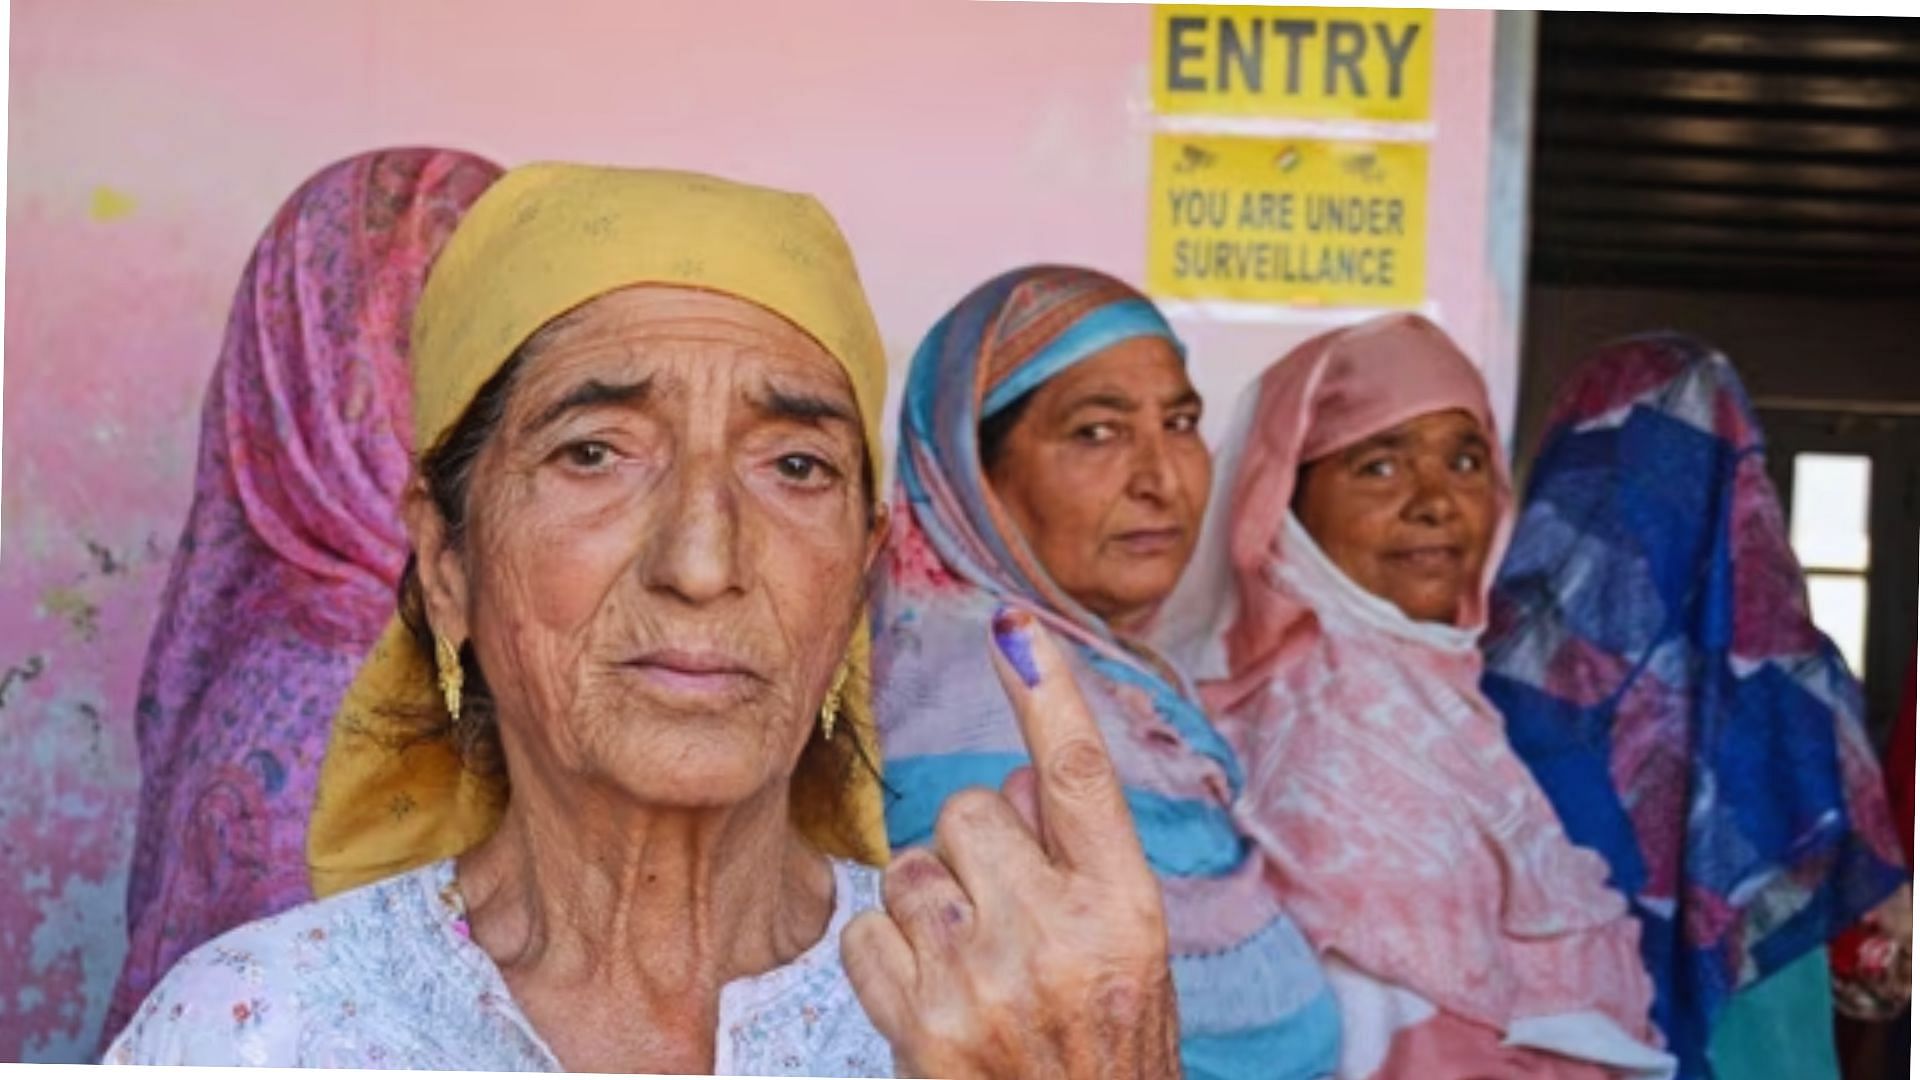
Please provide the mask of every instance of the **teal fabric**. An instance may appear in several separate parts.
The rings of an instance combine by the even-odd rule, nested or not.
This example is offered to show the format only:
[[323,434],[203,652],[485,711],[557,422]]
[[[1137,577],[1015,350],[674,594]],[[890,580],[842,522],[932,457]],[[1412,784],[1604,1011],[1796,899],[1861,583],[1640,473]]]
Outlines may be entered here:
[[1825,949],[1816,949],[1751,987],[1734,994],[1712,1032],[1708,1053],[1716,1080],[1839,1080],[1840,1072],[1834,1036],[1834,1017],[1828,957]]

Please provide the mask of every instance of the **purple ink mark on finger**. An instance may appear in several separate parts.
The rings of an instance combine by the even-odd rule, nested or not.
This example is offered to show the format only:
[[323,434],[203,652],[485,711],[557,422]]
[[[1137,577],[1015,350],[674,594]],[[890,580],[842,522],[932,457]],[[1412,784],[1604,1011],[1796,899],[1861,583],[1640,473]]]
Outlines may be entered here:
[[1031,614],[1021,609],[1002,607],[996,611],[992,621],[993,637],[998,648],[1029,690],[1035,688],[1041,678],[1033,651],[1032,633],[1035,621]]

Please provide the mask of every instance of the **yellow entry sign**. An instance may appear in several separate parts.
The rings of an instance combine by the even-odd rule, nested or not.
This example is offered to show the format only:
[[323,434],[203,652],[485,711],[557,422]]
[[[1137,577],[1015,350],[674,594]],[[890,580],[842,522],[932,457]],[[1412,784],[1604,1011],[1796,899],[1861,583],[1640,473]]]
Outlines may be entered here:
[[1431,10],[1251,7],[1206,5],[1156,6],[1152,58],[1154,105],[1163,114],[1387,121],[1423,121],[1429,118],[1432,62],[1432,14]]
[[1149,292],[1161,298],[1314,306],[1407,307],[1423,302],[1425,291],[1427,146],[1418,144],[1164,134],[1155,135],[1152,159],[1148,273]]

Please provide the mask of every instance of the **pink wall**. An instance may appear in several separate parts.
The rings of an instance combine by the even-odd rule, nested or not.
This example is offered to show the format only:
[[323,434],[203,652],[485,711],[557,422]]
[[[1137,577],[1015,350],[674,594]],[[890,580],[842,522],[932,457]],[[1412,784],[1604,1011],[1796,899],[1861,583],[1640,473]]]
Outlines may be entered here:
[[[216,352],[231,291],[254,238],[284,195],[321,164],[382,144],[421,142],[471,149],[509,164],[543,156],[686,167],[815,192],[835,211],[854,244],[896,366],[945,307],[985,277],[1029,259],[1086,262],[1138,280],[1145,264],[1148,11],[1134,6],[815,0],[802,4],[599,0],[530,4],[508,0],[332,0],[264,5],[248,0],[19,0],[13,5],[9,227],[0,620],[0,1060],[76,1060],[90,1051],[124,944],[121,905],[138,777],[130,720],[143,648],[188,499],[201,393]],[[1438,13],[1430,277],[1444,320],[1470,350],[1491,356],[1503,408],[1511,398],[1510,355],[1485,264],[1491,14]],[[1187,325],[1199,376],[1224,417],[1228,394],[1307,331],[1305,327]]]

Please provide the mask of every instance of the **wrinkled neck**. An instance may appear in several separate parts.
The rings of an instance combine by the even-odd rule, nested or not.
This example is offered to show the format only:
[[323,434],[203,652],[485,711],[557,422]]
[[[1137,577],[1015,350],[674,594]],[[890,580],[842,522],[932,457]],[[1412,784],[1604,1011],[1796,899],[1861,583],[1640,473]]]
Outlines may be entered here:
[[728,982],[783,966],[820,940],[830,920],[834,889],[831,867],[788,823],[786,785],[774,785],[739,805],[715,808],[645,806],[590,780],[576,780],[556,799],[539,780],[519,777],[499,831],[460,860],[457,873],[476,942],[493,958],[514,993],[570,1069],[616,1067],[621,1071],[676,1071],[711,1063],[720,992]]

